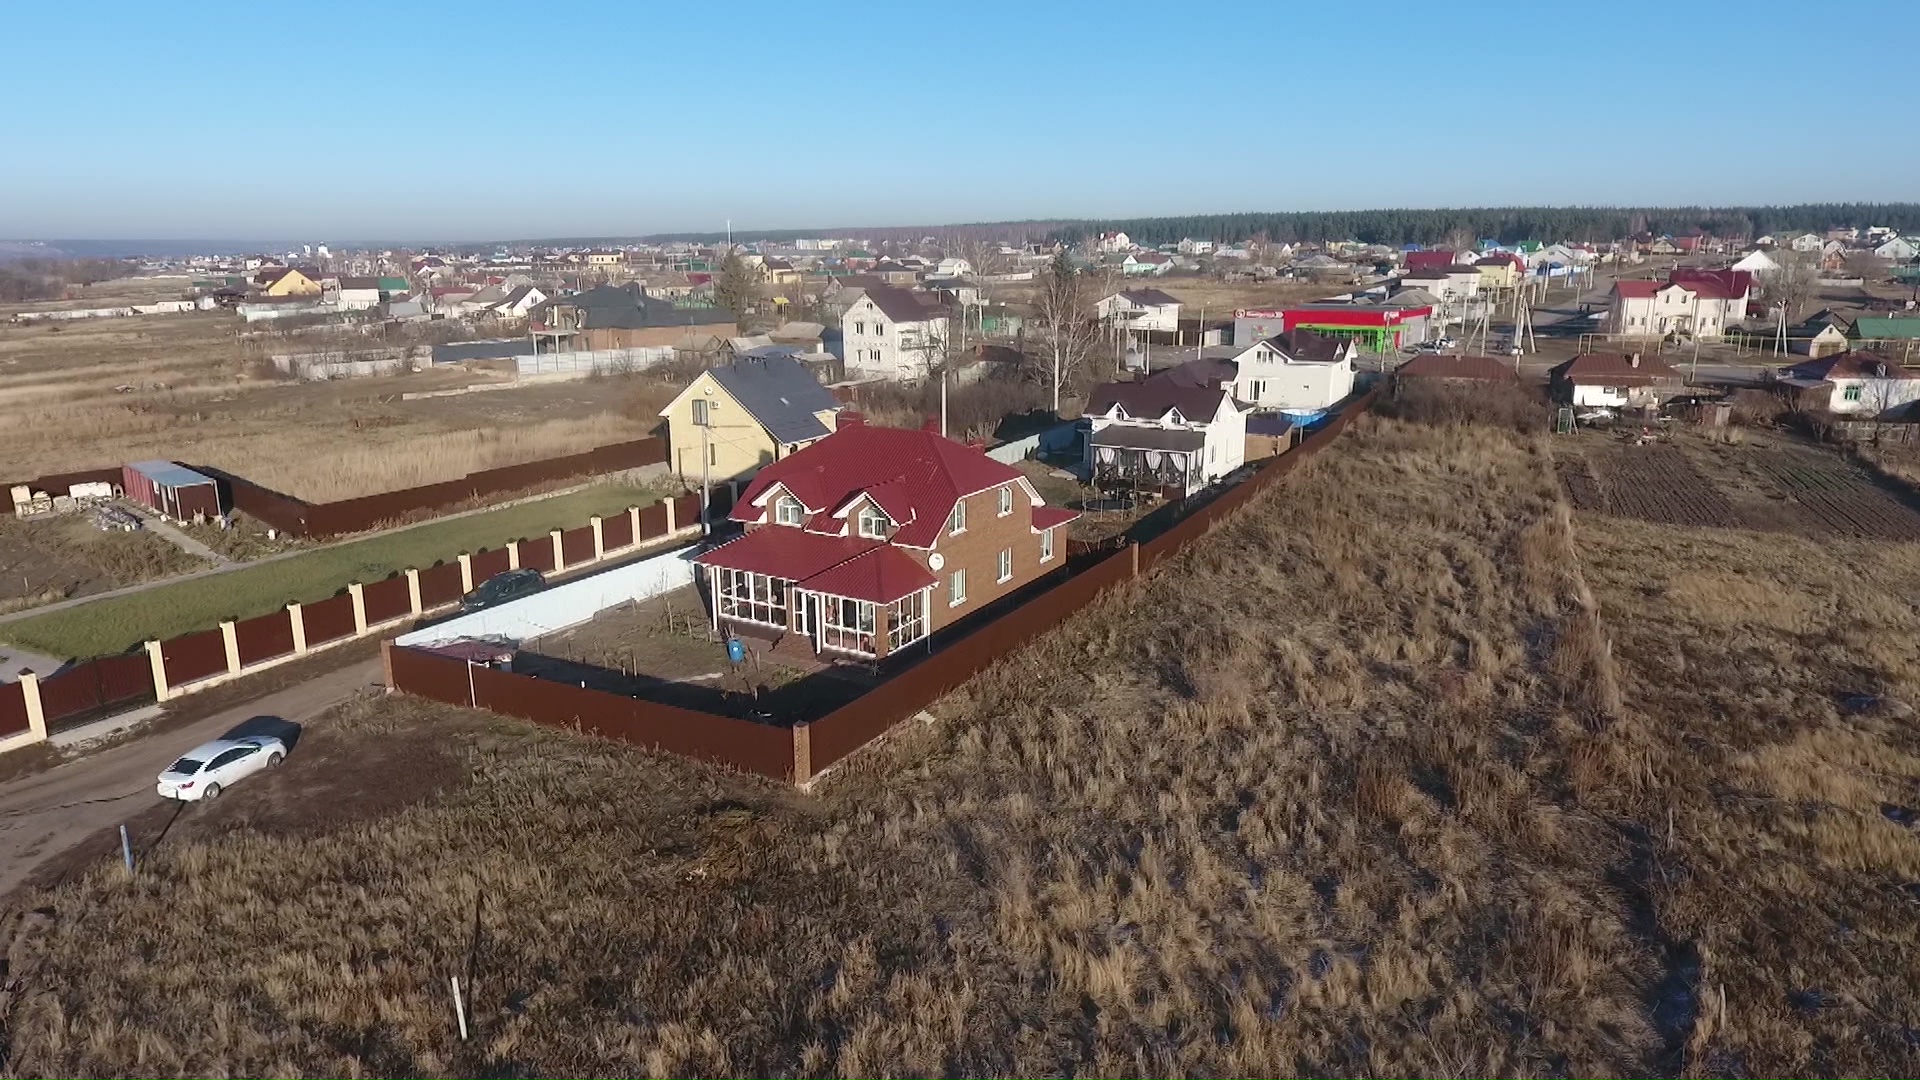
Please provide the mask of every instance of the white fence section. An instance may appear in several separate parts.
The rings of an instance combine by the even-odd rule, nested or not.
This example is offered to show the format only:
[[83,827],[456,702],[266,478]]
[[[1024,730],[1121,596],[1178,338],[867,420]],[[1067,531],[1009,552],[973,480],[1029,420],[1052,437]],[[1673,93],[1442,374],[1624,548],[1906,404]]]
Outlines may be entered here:
[[671,362],[676,354],[672,347],[645,347],[613,350],[570,351],[513,357],[519,377],[552,376],[583,378],[595,373],[612,374],[642,370]]
[[560,584],[521,599],[467,614],[398,637],[396,643],[403,646],[428,645],[465,638],[503,638],[518,641],[534,638],[587,621],[602,611],[630,601],[643,601],[695,582],[692,557],[702,549],[697,544]]
[[16,313],[12,318],[19,322],[44,321],[68,321],[98,318],[130,317],[141,315],[189,313],[197,309],[198,305],[195,300],[178,300],[106,308],[49,310]]
[[394,374],[406,369],[409,359],[406,348],[355,352],[327,352],[271,355],[271,360],[277,370],[305,381],[323,381],[335,379]]

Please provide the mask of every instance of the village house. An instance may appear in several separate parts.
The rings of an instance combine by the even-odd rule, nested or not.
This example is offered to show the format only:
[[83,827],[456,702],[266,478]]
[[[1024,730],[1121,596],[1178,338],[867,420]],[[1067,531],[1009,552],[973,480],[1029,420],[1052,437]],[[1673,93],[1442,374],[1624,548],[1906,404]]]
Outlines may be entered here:
[[856,413],[842,413],[835,433],[758,471],[729,516],[746,527],[745,534],[698,556],[714,627],[727,633],[773,639],[783,649],[789,637],[815,653],[878,661],[896,654],[1065,566],[1065,527],[1078,513],[1049,506],[1021,472],[934,432],[869,426]]
[[1875,352],[1896,359],[1903,364],[1920,362],[1920,316],[1860,315],[1847,332],[1850,342],[1871,344]]
[[912,381],[925,378],[944,357],[950,338],[950,313],[936,295],[877,284],[861,287],[844,309],[841,318],[842,359],[849,377],[877,378]]
[[1586,353],[1577,356],[1550,369],[1550,388],[1555,399],[1578,408],[1638,408],[1654,406],[1684,388],[1684,380],[1678,372],[1658,357],[1640,354]]
[[1720,338],[1728,327],[1744,319],[1747,301],[1745,291],[1735,292],[1716,279],[1660,282],[1617,279],[1610,294],[1606,325],[1610,333],[1629,336],[1662,337],[1672,334],[1710,340]]
[[648,295],[643,287],[630,283],[621,287],[607,285],[537,303],[526,311],[535,351],[604,350],[649,347],[665,347],[706,352],[736,331],[734,314],[717,308],[679,308],[667,301]]
[[536,285],[513,285],[498,302],[492,304],[485,312],[488,316],[503,320],[516,321],[525,319],[531,310],[549,299],[548,294]]
[[260,295],[271,297],[320,296],[324,292],[317,271],[308,271],[292,267],[263,270],[254,277],[253,284]]
[[1907,262],[1920,256],[1920,245],[1910,238],[1899,236],[1893,236],[1872,249],[1874,256],[1894,262]]
[[1511,252],[1498,252],[1481,257],[1473,264],[1482,277],[1482,286],[1489,288],[1514,288],[1524,280],[1526,268],[1524,257]]
[[350,277],[339,278],[334,301],[341,310],[366,310],[377,306],[384,298],[380,285],[380,279],[376,277]]
[[1106,254],[1117,254],[1133,250],[1135,245],[1125,232],[1102,232],[1092,245],[1095,253]]
[[1801,407],[1822,408],[1837,415],[1875,418],[1920,399],[1920,372],[1911,371],[1874,352],[1848,351],[1838,354],[1804,361],[1780,370],[1779,384],[1793,394]]
[[1512,362],[1482,355],[1431,354],[1417,355],[1395,369],[1392,374],[1396,394],[1411,384],[1435,384],[1471,387],[1493,384],[1507,385],[1518,384],[1519,376]]
[[787,355],[772,352],[736,360],[704,370],[658,414],[666,420],[670,468],[684,479],[696,480],[704,475],[713,482],[745,478],[827,436],[841,404],[802,364]]
[[1189,238],[1183,238],[1176,246],[1177,252],[1182,255],[1191,257],[1213,253],[1216,245],[1214,241]]
[[1179,299],[1158,289],[1131,289],[1118,292],[1099,300],[1095,306],[1096,316],[1118,331],[1150,331],[1172,333],[1177,332],[1182,303]]
[[1820,252],[1825,242],[1824,238],[1818,234],[1809,232],[1795,237],[1788,242],[1788,247],[1794,252],[1802,254],[1812,254]]
[[1213,360],[1199,360],[1153,374],[1141,380],[1104,383],[1092,391],[1084,415],[1088,423],[1085,464],[1090,468],[1094,485],[1105,490],[1147,490],[1178,498],[1193,493],[1240,467],[1245,461],[1247,410],[1233,397],[1233,365]]
[[1243,344],[1157,349],[1153,358],[1166,364],[1168,370],[1204,376],[1226,387],[1244,409],[1316,415],[1351,395],[1356,377],[1357,344],[1351,339],[1299,330]]
[[1154,276],[1163,275],[1173,267],[1173,257],[1162,253],[1147,251],[1128,253],[1119,263],[1124,276]]
[[1819,359],[1848,351],[1851,347],[1848,337],[1849,321],[1829,309],[1822,309],[1788,330],[1788,348],[1793,352]]

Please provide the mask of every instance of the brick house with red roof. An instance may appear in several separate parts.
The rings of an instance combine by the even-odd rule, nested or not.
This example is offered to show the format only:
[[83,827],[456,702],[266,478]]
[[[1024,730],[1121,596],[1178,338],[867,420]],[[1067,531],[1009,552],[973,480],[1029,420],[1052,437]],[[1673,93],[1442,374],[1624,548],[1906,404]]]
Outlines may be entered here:
[[857,414],[841,413],[835,433],[760,470],[735,504],[730,519],[745,525],[745,534],[699,555],[714,628],[777,641],[794,634],[819,652],[875,661],[899,651],[1066,565],[1064,526],[1079,513],[1049,506],[1021,472],[931,431],[869,426]]
[[1661,339],[1670,334],[1710,340],[1721,338],[1727,329],[1746,317],[1747,289],[1741,282],[1703,273],[1683,280],[1655,281],[1617,279],[1611,292],[1605,326],[1610,334]]

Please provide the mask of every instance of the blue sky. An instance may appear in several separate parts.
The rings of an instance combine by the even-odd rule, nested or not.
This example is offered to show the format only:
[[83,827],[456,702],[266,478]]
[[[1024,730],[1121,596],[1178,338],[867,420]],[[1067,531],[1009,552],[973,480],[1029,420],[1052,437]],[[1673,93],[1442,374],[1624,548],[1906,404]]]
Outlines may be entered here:
[[1920,130],[1912,64],[1870,62],[1865,44],[1920,41],[1920,2],[1464,3],[1457,5],[1238,3],[566,3],[157,5],[76,1],[6,5],[8,77],[33,107],[9,111],[0,148],[0,237],[466,239],[638,234],[665,230],[846,226],[1248,210],[1574,203],[1646,204],[1920,200]]

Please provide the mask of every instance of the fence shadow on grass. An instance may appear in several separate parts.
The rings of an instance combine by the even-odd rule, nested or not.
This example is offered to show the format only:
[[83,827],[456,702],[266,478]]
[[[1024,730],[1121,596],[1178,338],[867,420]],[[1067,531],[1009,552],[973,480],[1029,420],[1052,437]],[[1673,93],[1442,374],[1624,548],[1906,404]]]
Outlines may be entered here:
[[[818,718],[866,693],[873,683],[853,673],[833,669],[802,673],[780,665],[747,663],[727,666],[716,678],[697,681],[672,679],[524,650],[514,655],[514,672],[645,701],[726,716],[785,726]],[[797,676],[783,681],[774,681],[787,674]]]

